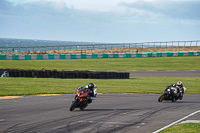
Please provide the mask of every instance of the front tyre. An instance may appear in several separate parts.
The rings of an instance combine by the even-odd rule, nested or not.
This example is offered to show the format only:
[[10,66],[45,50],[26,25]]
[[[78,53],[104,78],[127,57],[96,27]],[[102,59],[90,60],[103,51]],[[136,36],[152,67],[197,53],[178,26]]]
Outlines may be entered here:
[[71,105],[69,110],[72,111],[76,108],[78,104],[78,100],[76,98],[75,100]]
[[158,98],[158,102],[162,102],[164,99],[165,98],[165,94],[163,94]]
[[70,111],[73,111],[75,108],[74,103],[72,103],[70,107]]

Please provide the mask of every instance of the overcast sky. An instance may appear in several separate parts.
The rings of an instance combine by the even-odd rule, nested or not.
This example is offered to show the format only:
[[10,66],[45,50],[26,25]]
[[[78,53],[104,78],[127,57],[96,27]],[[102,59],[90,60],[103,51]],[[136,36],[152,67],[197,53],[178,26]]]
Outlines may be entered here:
[[12,38],[31,39],[54,40],[74,41],[91,42],[105,42],[113,43],[122,42],[137,42],[160,41],[167,41],[200,40],[200,0],[0,0],[0,38]]

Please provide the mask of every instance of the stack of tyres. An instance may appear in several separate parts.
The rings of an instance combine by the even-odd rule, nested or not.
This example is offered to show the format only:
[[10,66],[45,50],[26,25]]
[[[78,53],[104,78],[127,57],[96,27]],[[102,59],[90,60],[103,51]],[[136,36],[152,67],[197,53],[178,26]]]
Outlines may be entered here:
[[18,77],[23,77],[23,73],[22,70],[18,70]]
[[31,77],[31,70],[27,70],[27,77]]
[[51,71],[49,70],[45,70],[48,78],[52,77],[51,76]]
[[61,74],[61,78],[65,78],[65,71],[62,71]]
[[57,70],[53,69],[55,70],[51,70],[51,78],[56,78],[56,76]]
[[23,77],[27,77],[27,74],[26,70],[21,71],[23,72]]
[[0,69],[2,71],[8,71],[9,73],[9,77],[25,77],[42,78],[83,78],[100,79],[128,79],[130,74],[131,73],[126,72],[122,72],[106,71],[76,71],[78,70],[72,71],[67,71],[47,70],[25,70],[7,69]]

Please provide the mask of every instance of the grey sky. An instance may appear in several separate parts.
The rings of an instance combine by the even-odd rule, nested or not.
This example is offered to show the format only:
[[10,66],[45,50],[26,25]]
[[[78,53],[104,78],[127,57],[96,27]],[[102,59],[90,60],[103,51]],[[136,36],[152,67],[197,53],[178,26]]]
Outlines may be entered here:
[[200,34],[200,0],[156,0],[109,0],[105,1],[101,0],[0,0],[0,37],[5,38],[16,38],[33,39],[54,40],[77,41],[102,42],[136,42],[159,41],[193,40],[199,40]]

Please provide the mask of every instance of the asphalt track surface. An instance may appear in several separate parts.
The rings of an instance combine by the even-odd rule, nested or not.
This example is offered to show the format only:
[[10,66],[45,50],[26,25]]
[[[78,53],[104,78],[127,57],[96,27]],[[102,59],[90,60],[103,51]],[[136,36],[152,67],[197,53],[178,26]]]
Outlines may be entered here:
[[[0,99],[0,133],[123,133],[150,133],[155,131],[180,119],[196,111],[200,110],[200,95],[185,94],[182,101],[178,100],[177,102],[166,101],[159,103],[157,100],[160,94],[99,94],[97,98],[83,111],[76,109],[73,112],[69,111],[70,104],[74,97],[74,94],[62,94],[64,95],[50,96],[25,96],[24,98],[8,99]],[[200,113],[196,114],[184,120],[200,120]]]
[[166,71],[162,70],[158,71],[146,71],[142,70],[140,71],[128,71],[130,74],[130,76],[163,76],[178,77],[200,77],[200,70],[188,71],[183,70],[177,71]]

